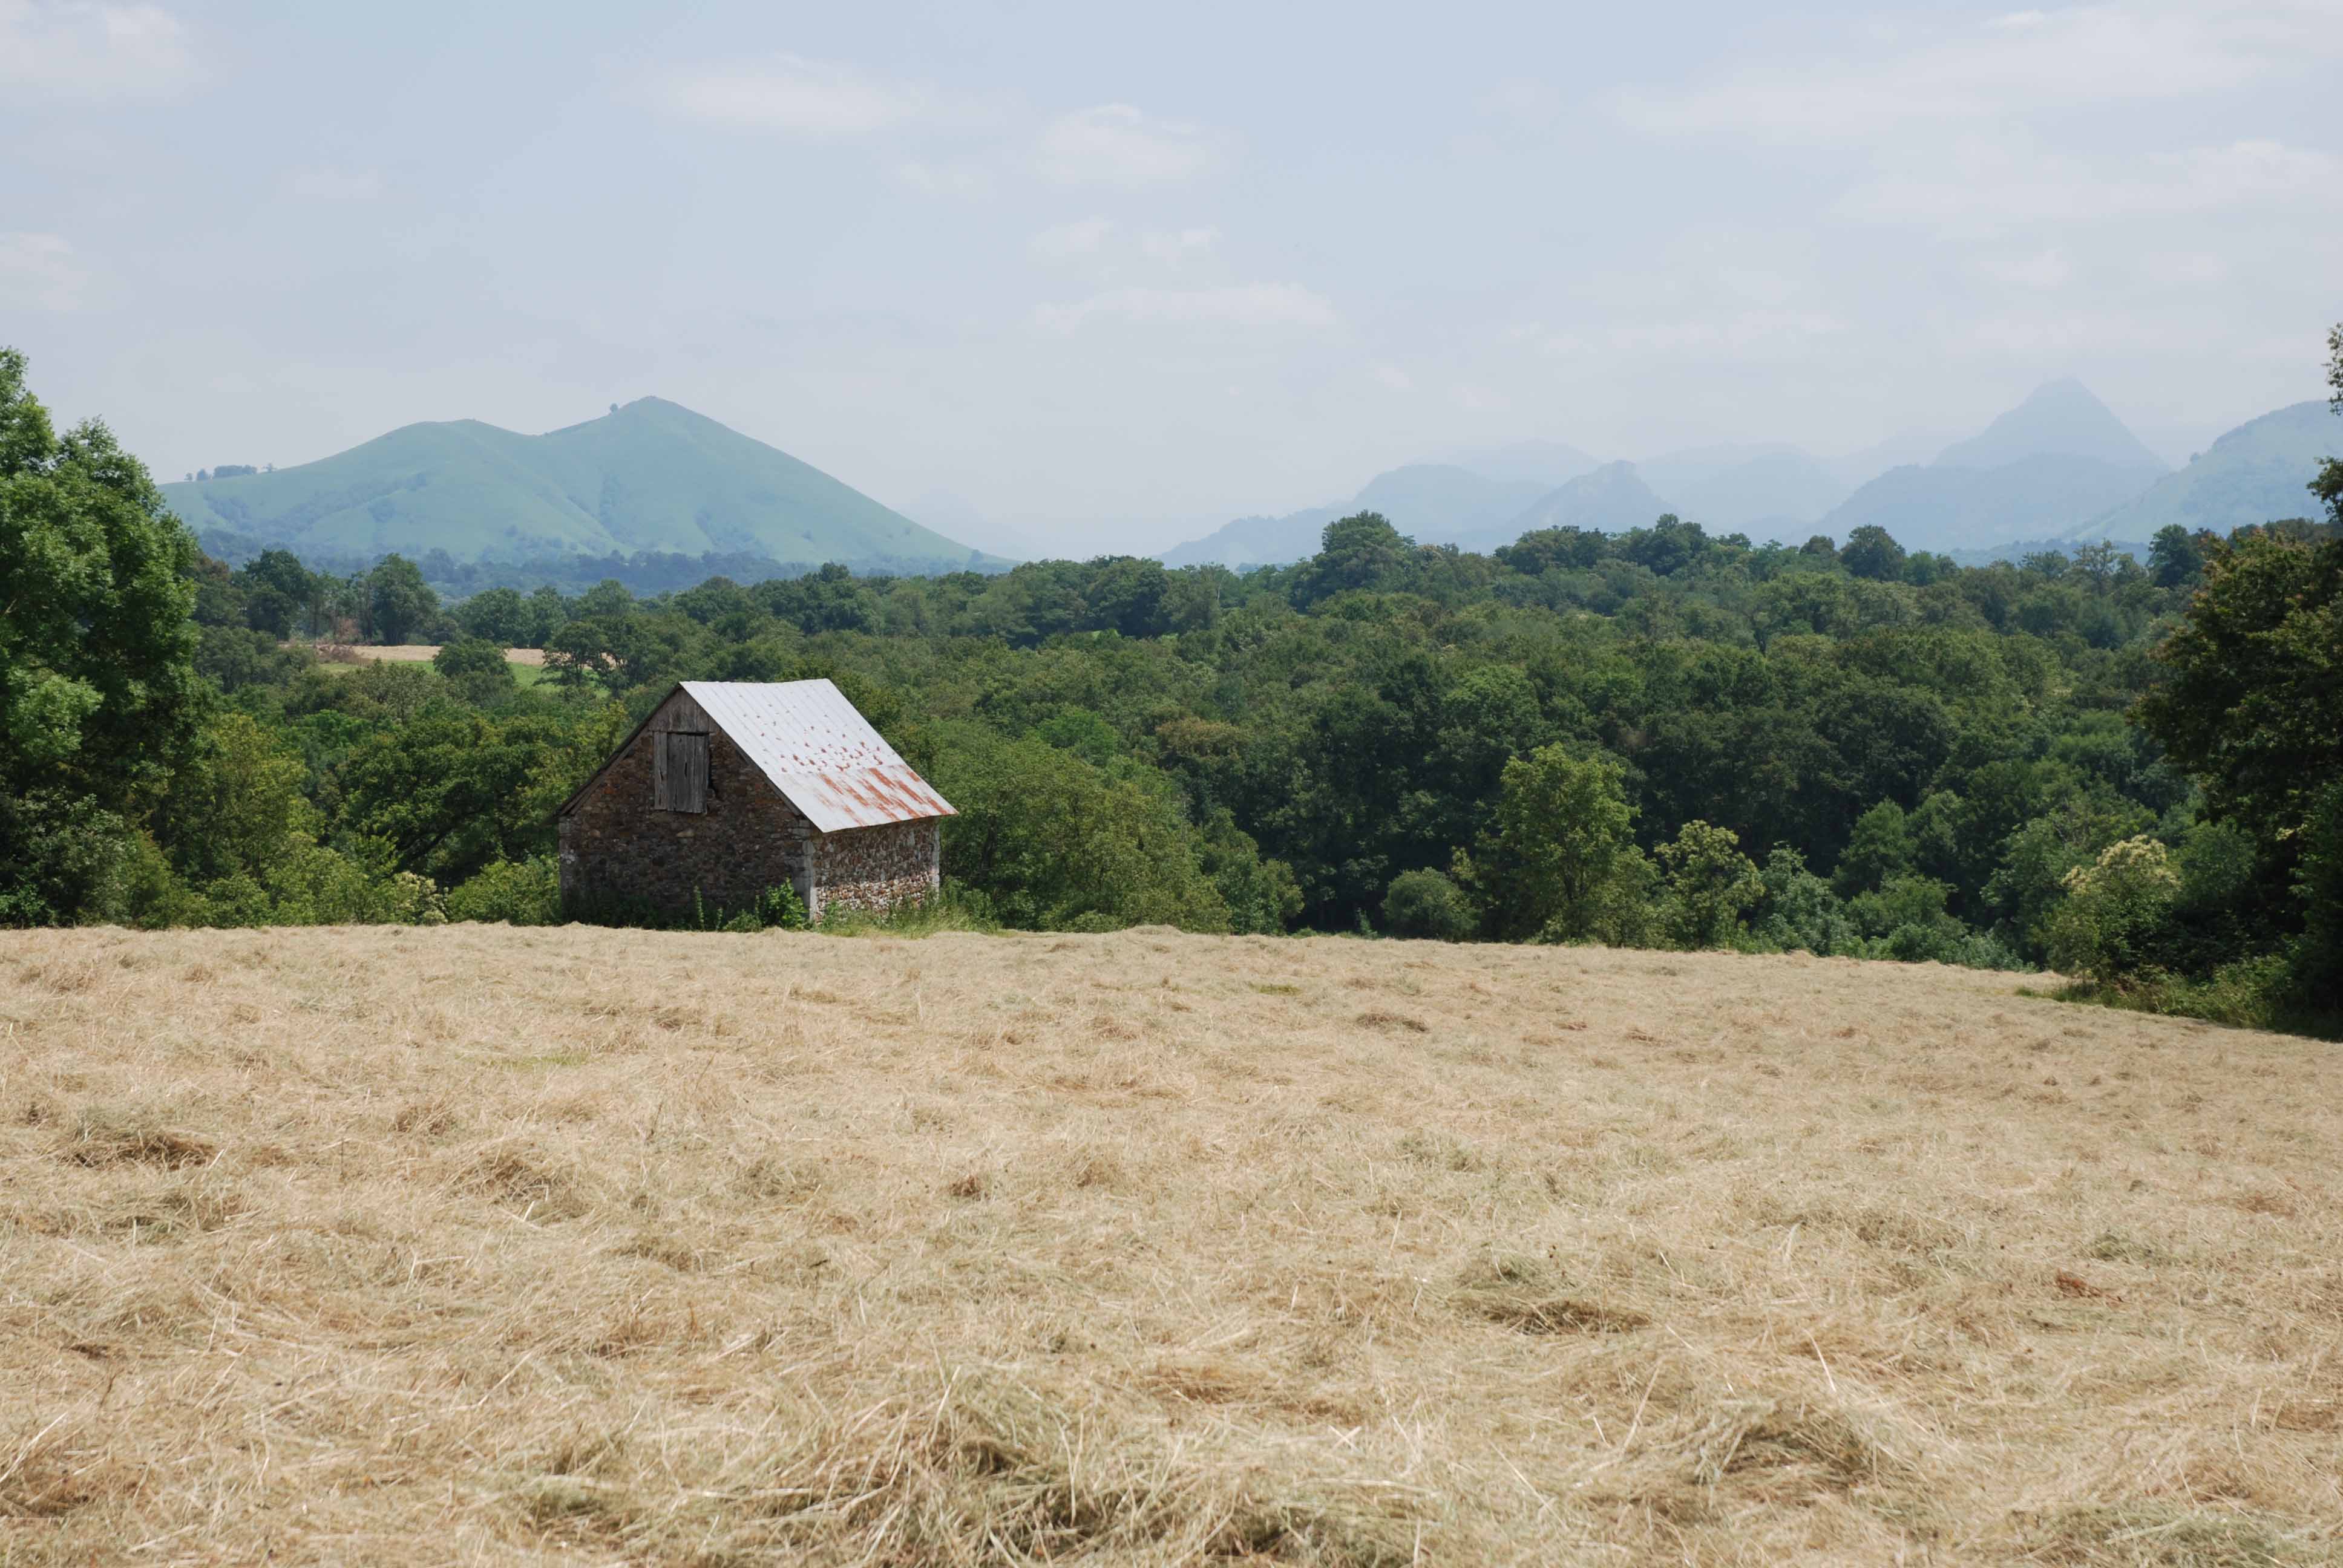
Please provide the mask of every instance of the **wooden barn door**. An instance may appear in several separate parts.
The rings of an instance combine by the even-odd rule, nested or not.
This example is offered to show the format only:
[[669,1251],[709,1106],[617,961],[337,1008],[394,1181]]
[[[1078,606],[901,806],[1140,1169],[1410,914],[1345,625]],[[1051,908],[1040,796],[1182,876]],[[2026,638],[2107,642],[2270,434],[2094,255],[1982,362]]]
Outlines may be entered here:
[[703,732],[668,731],[656,734],[653,761],[654,809],[691,813],[704,813],[709,777],[709,736]]

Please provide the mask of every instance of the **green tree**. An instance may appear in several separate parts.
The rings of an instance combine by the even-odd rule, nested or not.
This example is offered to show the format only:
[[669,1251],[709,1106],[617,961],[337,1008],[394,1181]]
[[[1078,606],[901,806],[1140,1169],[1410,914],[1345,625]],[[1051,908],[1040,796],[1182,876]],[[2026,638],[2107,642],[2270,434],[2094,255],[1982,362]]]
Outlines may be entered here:
[[1383,515],[1370,511],[1348,516],[1325,526],[1319,552],[1298,568],[1292,589],[1293,602],[1303,608],[1342,592],[1384,586],[1405,564],[1413,541],[1401,535]]
[[1697,820],[1686,823],[1674,841],[1661,844],[1656,850],[1668,893],[1664,926],[1674,945],[1693,949],[1725,946],[1745,930],[1741,916],[1764,898],[1767,888],[1755,863],[1740,851],[1738,837],[1727,829]]
[[2215,545],[2207,560],[2205,582],[2180,625],[2155,652],[2162,674],[2136,707],[2137,719],[2177,763],[2199,779],[2214,817],[2237,819],[2288,865],[2293,852],[2283,848],[2309,819],[2313,797],[2343,771],[2343,538],[2317,543],[2258,529],[2230,544]]
[[2166,921],[2181,885],[2179,874],[2169,865],[2166,847],[2153,838],[2137,837],[2108,846],[2092,865],[2069,870],[2065,879],[2066,895],[2048,919],[2047,945],[2050,961],[2059,970],[2108,985],[2137,977],[2144,967],[2151,940]]
[[431,661],[438,673],[463,699],[478,707],[490,707],[513,696],[518,686],[503,644],[469,637],[443,645]]
[[1636,809],[1627,802],[1622,766],[1606,757],[1579,758],[1557,744],[1545,746],[1504,765],[1493,824],[1469,864],[1472,878],[1484,890],[1492,926],[1499,936],[1577,941],[1597,934],[1618,895],[1618,874],[1634,850],[1632,832]]
[[1383,908],[1384,929],[1393,936],[1455,942],[1468,940],[1476,931],[1478,920],[1468,896],[1453,879],[1438,871],[1427,869],[1403,872],[1394,878],[1385,894]]
[[1892,878],[1910,872],[1916,862],[1916,850],[1904,808],[1891,800],[1879,803],[1859,817],[1834,872],[1834,882],[1841,897],[1848,897],[1876,889]]
[[1035,738],[1005,742],[971,727],[954,727],[938,738],[930,776],[959,812],[944,827],[943,859],[946,875],[986,897],[1005,924],[1027,930],[1111,930],[1141,923],[1163,923],[1192,930],[1225,931],[1231,926],[1228,906],[1203,866],[1201,846],[1176,798],[1134,773],[1112,774]]
[[180,874],[197,887],[241,874],[257,882],[310,841],[322,824],[302,791],[308,773],[302,759],[248,714],[226,711],[206,725],[195,755],[175,778],[161,813],[159,839]]
[[437,610],[437,598],[416,565],[397,553],[385,557],[367,576],[367,592],[374,635],[384,645],[403,645],[414,632],[426,624]]
[[[2343,459],[2330,457],[2323,460],[2320,470],[2308,487],[2327,508],[2331,524],[2343,528]],[[2331,391],[2330,410],[2343,415],[2343,323],[2330,329],[2328,340],[2329,357],[2326,377]]]
[[534,604],[511,587],[497,587],[483,590],[464,600],[455,610],[455,619],[469,637],[488,641],[500,648],[538,646],[540,613]]
[[2199,536],[2180,524],[2168,524],[2158,529],[2151,539],[2148,565],[2149,578],[2158,588],[2176,589],[2193,584],[2200,573],[2204,563],[2204,540],[2211,536]]
[[552,851],[552,811],[564,796],[556,792],[578,773],[568,755],[582,739],[557,720],[536,718],[497,719],[442,704],[428,707],[407,722],[360,742],[337,772],[344,830],[386,844],[397,869],[428,877],[444,886],[461,882],[497,859],[518,861]]
[[1902,580],[1906,557],[1904,549],[1883,527],[1864,524],[1853,529],[1840,554],[1841,562],[1853,576],[1883,582]]
[[194,668],[196,631],[190,620],[196,548],[136,459],[122,450],[104,426],[89,421],[61,436],[25,385],[24,356],[0,347],[0,920],[71,920],[94,895],[128,835],[195,745],[206,690]]

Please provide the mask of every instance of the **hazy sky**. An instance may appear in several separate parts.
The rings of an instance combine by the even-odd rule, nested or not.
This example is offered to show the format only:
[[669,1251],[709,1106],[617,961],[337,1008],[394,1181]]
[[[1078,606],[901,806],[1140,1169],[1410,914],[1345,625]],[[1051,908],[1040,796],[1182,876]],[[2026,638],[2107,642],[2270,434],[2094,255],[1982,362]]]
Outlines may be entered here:
[[2046,378],[2077,374],[2169,457],[2278,405],[2320,395],[2323,330],[2343,312],[2343,0],[2249,5],[2112,5],[2016,12],[1988,5],[266,5],[0,3],[0,329],[32,356],[35,387],[66,417],[100,413],[164,477],[221,462],[307,461],[412,420],[468,417],[538,431],[656,392],[786,448],[892,505],[942,488],[1057,549],[1154,548],[1245,512],[1343,498],[1376,470],[1458,446],[1552,437],[1611,457],[1711,442],[1788,439],[1830,455],[1916,428],[1966,433]]

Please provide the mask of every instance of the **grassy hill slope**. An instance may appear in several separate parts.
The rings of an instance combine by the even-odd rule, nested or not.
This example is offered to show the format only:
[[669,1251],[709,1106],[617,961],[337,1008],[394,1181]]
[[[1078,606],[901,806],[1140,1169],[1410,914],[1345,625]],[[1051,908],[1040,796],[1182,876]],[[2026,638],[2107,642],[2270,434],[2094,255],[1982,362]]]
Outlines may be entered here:
[[2343,1393],[2333,1327],[2343,1288],[2343,1060],[2329,1045],[2028,999],[1987,972],[1782,957],[1170,935],[882,940],[456,927],[250,931],[1,933],[0,1536],[23,1563],[120,1562],[158,1541],[166,1561],[1309,1563],[2312,1563],[2343,1549]]
[[348,558],[443,549],[458,561],[521,561],[557,555],[754,553],[785,563],[883,562],[959,568],[984,558],[783,452],[661,398],[642,398],[593,421],[534,437],[469,420],[411,425],[327,458],[271,473],[164,486],[166,499],[198,535],[224,531],[287,547],[310,558]]
[[2343,452],[2343,421],[2334,417],[2324,401],[2306,401],[2270,413],[2226,433],[2185,467],[2166,476],[2138,497],[2092,520],[2077,536],[2145,541],[2167,524],[2226,532],[2239,527],[2284,518],[2318,516],[2319,504],[2306,490],[2325,457]]

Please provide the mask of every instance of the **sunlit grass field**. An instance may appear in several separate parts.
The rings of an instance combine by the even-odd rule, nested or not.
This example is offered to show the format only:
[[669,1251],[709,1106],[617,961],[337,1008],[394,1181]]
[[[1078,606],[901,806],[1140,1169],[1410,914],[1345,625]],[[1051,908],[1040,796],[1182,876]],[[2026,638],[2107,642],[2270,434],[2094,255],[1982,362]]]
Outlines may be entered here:
[[2025,998],[1994,973],[1789,957],[1174,936],[854,938],[462,928],[0,934],[0,1563],[1987,1563],[2227,1565],[2333,1562],[2343,1550],[2343,1063],[2336,1046]]

